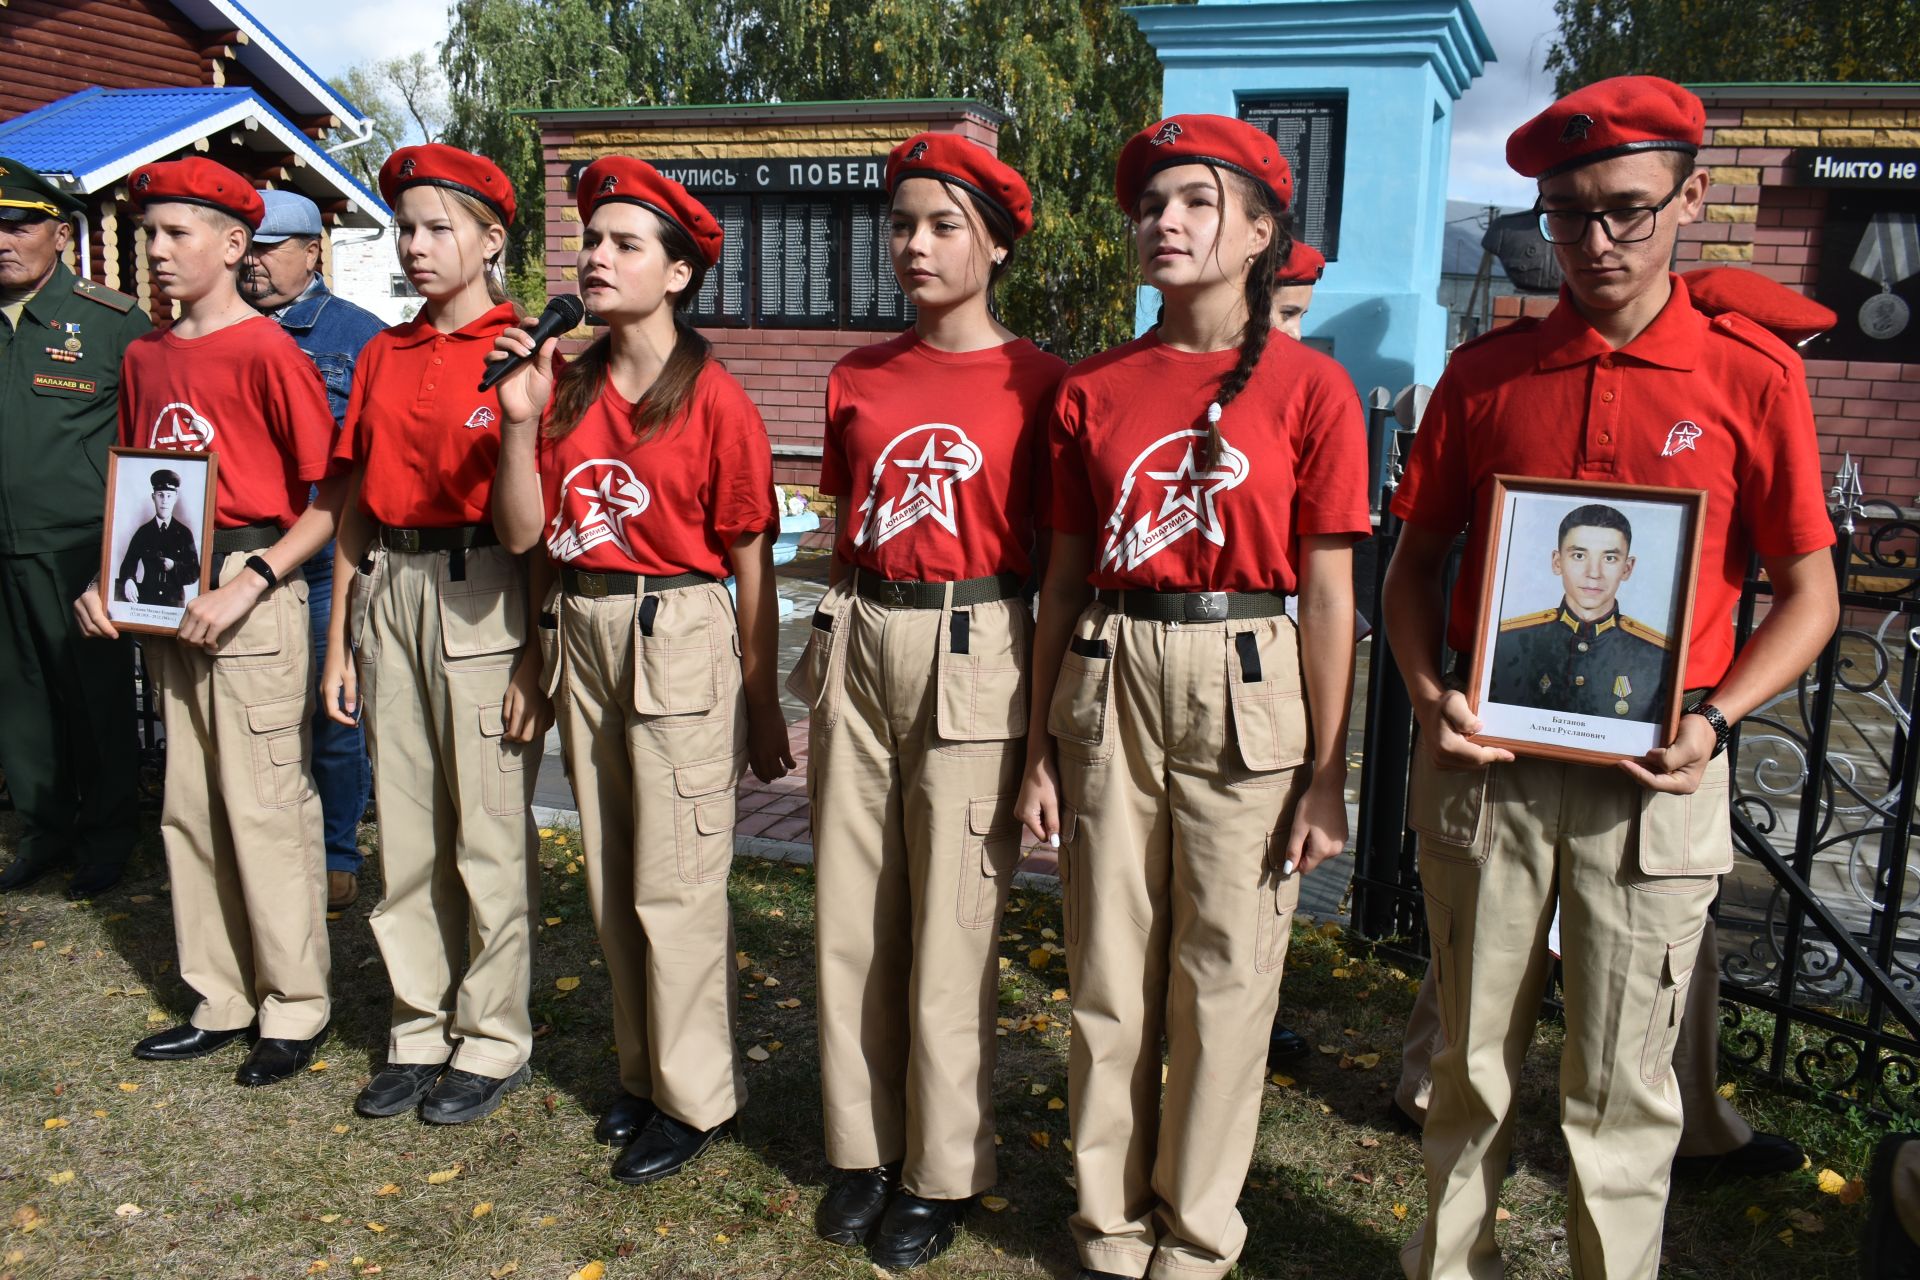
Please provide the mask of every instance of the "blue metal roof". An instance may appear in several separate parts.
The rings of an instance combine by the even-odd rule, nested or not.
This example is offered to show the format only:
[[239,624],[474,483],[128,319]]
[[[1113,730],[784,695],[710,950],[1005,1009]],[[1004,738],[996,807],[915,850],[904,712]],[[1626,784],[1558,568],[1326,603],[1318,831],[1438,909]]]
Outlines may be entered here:
[[[86,89],[0,125],[0,152],[44,173],[66,174],[83,181],[90,175],[110,175],[114,181],[150,158],[141,154],[175,139],[199,138],[220,125],[212,122],[237,110],[260,118],[278,133],[336,188],[372,212],[389,213],[379,198],[254,91],[243,88],[196,87],[161,89]],[[86,190],[97,190],[105,182],[84,183]]]

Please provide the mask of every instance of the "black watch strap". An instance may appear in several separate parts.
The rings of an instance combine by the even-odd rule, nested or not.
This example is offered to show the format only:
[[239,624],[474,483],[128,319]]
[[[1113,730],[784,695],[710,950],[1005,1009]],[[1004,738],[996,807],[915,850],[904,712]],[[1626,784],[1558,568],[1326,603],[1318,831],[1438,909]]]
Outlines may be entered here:
[[277,586],[278,578],[269,563],[262,557],[258,555],[251,555],[245,562],[245,567],[259,574],[265,581],[269,590]]
[[1703,700],[1687,708],[1685,713],[1700,716],[1712,726],[1715,734],[1715,745],[1710,758],[1718,757],[1725,752],[1731,737],[1731,727],[1721,711],[1710,703]]

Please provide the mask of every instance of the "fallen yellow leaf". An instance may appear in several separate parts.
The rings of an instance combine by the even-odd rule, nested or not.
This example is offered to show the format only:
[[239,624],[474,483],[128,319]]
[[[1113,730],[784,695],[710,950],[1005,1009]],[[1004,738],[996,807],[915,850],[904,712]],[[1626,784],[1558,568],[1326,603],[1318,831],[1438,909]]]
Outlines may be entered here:
[[1029,966],[1036,969],[1045,967],[1051,958],[1050,953],[1044,949],[1036,948],[1028,953],[1027,959]]
[[981,1206],[991,1212],[997,1213],[1005,1210],[1009,1205],[1009,1201],[1002,1197],[995,1195],[984,1195],[980,1201]]
[[562,922],[562,917],[553,916],[544,918],[545,925],[552,927],[560,925]]
[[801,1007],[801,1001],[796,998],[791,998],[776,1002],[776,1007],[784,1009],[793,1009]]
[[338,1221],[342,1215],[338,1213],[321,1214],[319,1220],[324,1223],[330,1224]]
[[377,1234],[381,1234],[388,1230],[386,1226],[380,1222],[368,1220],[365,1224],[367,1229]]
[[1404,1221],[1408,1214],[1408,1208],[1406,1204],[1402,1203],[1397,1203],[1392,1206],[1391,1211],[1394,1217],[1398,1220]]
[[343,1124],[332,1126],[331,1132],[336,1135],[343,1135],[350,1132],[349,1126]]
[[1283,1073],[1272,1073],[1271,1079],[1272,1083],[1283,1088],[1289,1088],[1294,1086],[1296,1082],[1294,1078]]
[[1382,1055],[1376,1052],[1354,1055],[1352,1060],[1354,1065],[1364,1070],[1370,1070],[1378,1067]]
[[141,1086],[136,1082],[122,1082],[118,1084],[118,1089],[123,1092],[130,1093],[137,1092]]
[[568,845],[569,841],[568,837],[563,834],[552,837],[556,846],[564,847]]
[[330,1065],[328,1061],[324,1060],[318,1060],[311,1063],[308,1068],[309,1072],[322,1072],[328,1070]]
[[25,1258],[25,1254],[23,1250],[16,1249],[8,1252],[5,1256],[4,1261],[5,1265],[13,1266],[23,1262]]
[[1046,1109],[1056,1111],[1065,1109],[1065,1104],[1063,1100],[1057,1097],[1053,1097],[1048,1100]]
[[658,1225],[655,1229],[657,1235],[664,1238],[670,1235],[670,1228],[665,1225]]
[[69,1184],[75,1179],[75,1173],[69,1169],[48,1175],[47,1181],[52,1185],[57,1186]]
[[34,940],[31,945],[31,949],[36,950],[41,950],[46,948],[47,944],[44,940]]
[[751,961],[747,953],[743,951],[737,951],[735,957],[737,971],[746,969],[750,966]]
[[427,1180],[430,1185],[442,1185],[455,1179],[459,1174],[463,1166],[457,1163],[454,1167],[433,1172],[428,1175]]
[[64,1117],[54,1117],[46,1119],[43,1123],[44,1130],[54,1130],[66,1127],[70,1124],[68,1119]]
[[330,1268],[330,1263],[323,1259],[314,1259],[309,1265],[307,1272],[308,1275],[318,1274],[326,1271]]
[[598,1260],[593,1260],[569,1275],[568,1280],[603,1280],[606,1271],[605,1264]]
[[1736,1093],[1736,1087],[1734,1082],[1730,1081],[1719,1086],[1717,1090],[1718,1096],[1724,1099],[1732,1099]]
[[538,1225],[542,1227],[551,1227],[557,1224],[557,1218],[550,1215],[542,1217],[539,1221]]
[[1788,1227],[1775,1234],[1776,1238],[1789,1248],[1793,1247],[1794,1237],[1794,1232],[1792,1228]]
[[503,1280],[519,1271],[519,1266],[517,1260],[510,1260],[489,1272],[489,1280]]
[[716,1244],[724,1245],[730,1243],[730,1237],[725,1233],[716,1233],[713,1239]]
[[1029,1134],[1029,1141],[1035,1148],[1044,1150],[1050,1147],[1050,1135],[1042,1131],[1034,1131]]
[[1496,1221],[1509,1221],[1512,1215],[1503,1207],[1497,1207],[1495,1214]]
[[998,958],[998,965],[1001,970],[1006,970],[1010,968],[1011,962],[1007,956],[1002,956]]
[[552,828],[540,828],[538,832],[539,837],[543,839],[550,839],[554,837],[555,833]]
[[1049,997],[1051,1001],[1058,1002],[1068,1000],[1068,993],[1066,989],[1062,988],[1058,988],[1053,990]]
[[1846,1179],[1836,1172],[1827,1168],[1822,1168],[1817,1175],[1817,1179],[1819,1190],[1826,1194],[1837,1195],[1845,1188]]
[[1048,1086],[1043,1083],[1032,1083],[1030,1086],[1030,1091],[1033,1096],[1039,1096],[1045,1094],[1048,1090]]
[[401,1186],[390,1182],[385,1184],[375,1192],[376,1196],[384,1197],[398,1194],[401,1190]]
[[570,992],[580,987],[581,979],[576,976],[568,976],[556,979],[554,984],[557,990],[564,992]]
[[165,1012],[158,1010],[151,1010],[147,1015],[146,1020],[149,1025],[157,1025],[166,1023],[169,1019]]
[[145,1212],[138,1204],[131,1202],[126,1202],[119,1205],[115,1210],[116,1216],[123,1217],[141,1216]]
[[45,1217],[32,1203],[23,1206],[15,1212],[11,1220],[13,1228],[30,1234],[46,1221]]
[[1342,966],[1331,970],[1331,976],[1336,979],[1344,980],[1350,978],[1350,971]]
[[768,1041],[767,1046],[770,1052],[778,1052],[784,1048],[783,1042],[778,1040]]
[[764,979],[762,986],[769,988],[774,988],[781,985],[780,981],[775,977],[770,975]]
[[745,1056],[751,1060],[758,1062],[766,1062],[771,1056],[768,1050],[758,1045],[754,1045],[747,1050]]
[[492,1202],[482,1202],[475,1205],[470,1213],[471,1219],[477,1220],[490,1214],[493,1210]]
[[108,1118],[108,1112],[101,1109],[95,1109],[90,1114],[95,1118],[104,1119]]

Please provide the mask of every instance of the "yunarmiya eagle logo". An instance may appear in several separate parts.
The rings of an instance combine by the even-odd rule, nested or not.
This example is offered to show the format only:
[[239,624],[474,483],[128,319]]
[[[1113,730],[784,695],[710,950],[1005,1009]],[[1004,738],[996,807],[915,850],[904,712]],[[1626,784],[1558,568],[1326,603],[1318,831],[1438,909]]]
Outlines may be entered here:
[[1217,546],[1226,546],[1226,533],[1215,503],[1216,496],[1243,483],[1252,470],[1247,456],[1223,440],[1218,460],[1209,466],[1203,458],[1207,431],[1189,429],[1166,434],[1144,449],[1127,469],[1115,507],[1105,523],[1100,567],[1134,568],[1162,550],[1195,533]]
[[613,459],[591,459],[572,468],[561,482],[557,512],[547,528],[546,545],[554,560],[568,563],[603,544],[612,543],[631,560],[634,550],[626,526],[650,507],[651,493],[625,462]]
[[878,547],[926,518],[957,537],[957,487],[980,471],[984,455],[960,427],[942,422],[917,425],[896,436],[882,451],[872,470],[869,491],[860,509],[860,524],[854,539],[856,546]]

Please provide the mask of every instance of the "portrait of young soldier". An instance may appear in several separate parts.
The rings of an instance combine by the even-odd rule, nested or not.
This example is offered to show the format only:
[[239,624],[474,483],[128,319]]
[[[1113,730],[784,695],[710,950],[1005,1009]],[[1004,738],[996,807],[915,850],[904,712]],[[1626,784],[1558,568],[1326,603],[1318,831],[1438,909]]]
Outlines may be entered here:
[[188,587],[197,587],[199,557],[195,535],[179,517],[178,506],[181,484],[180,474],[169,468],[156,469],[151,475],[153,519],[136,528],[123,555],[115,583],[115,596],[130,603],[177,607],[185,604]]
[[[1631,523],[1618,509],[1602,504],[1586,504],[1569,511],[1559,524],[1558,540],[1551,552],[1551,572],[1563,582],[1564,597],[1551,607],[1502,620],[1493,653],[1492,701],[1580,715],[1654,721],[1661,717],[1670,689],[1668,636],[1619,610],[1618,595],[1634,571]],[[1524,547],[1516,555],[1535,554]]]

